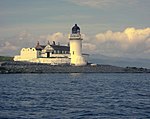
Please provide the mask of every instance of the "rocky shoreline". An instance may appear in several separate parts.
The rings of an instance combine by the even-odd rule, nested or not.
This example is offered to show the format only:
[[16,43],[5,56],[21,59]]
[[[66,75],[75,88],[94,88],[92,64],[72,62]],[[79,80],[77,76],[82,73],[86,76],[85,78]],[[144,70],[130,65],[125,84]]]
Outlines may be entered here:
[[62,65],[58,65],[40,64],[35,63],[21,62],[16,62],[10,61],[8,62],[0,62],[0,72],[1,74],[18,73],[150,73],[150,69],[142,68],[133,67],[129,67],[123,68],[125,67],[120,67],[109,65],[96,65],[90,66],[92,65],[82,66],[78,66]]

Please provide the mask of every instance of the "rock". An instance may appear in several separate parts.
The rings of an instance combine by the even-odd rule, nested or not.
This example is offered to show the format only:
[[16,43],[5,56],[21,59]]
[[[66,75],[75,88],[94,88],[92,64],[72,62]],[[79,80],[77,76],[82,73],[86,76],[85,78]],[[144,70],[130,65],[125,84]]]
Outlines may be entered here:
[[92,66],[90,65],[83,66],[79,66],[61,65],[56,65],[42,64],[35,63],[23,62],[13,62],[8,61],[10,62],[5,62],[1,63],[0,69],[0,73],[150,73],[150,70],[145,68],[129,67],[125,67],[127,68],[120,67],[109,65],[100,65],[100,64]]

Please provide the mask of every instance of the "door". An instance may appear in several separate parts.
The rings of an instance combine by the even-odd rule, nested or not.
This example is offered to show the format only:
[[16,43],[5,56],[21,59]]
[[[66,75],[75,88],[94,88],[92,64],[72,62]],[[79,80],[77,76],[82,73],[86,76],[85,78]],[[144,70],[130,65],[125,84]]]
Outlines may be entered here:
[[50,56],[50,52],[47,52],[47,58],[51,57]]

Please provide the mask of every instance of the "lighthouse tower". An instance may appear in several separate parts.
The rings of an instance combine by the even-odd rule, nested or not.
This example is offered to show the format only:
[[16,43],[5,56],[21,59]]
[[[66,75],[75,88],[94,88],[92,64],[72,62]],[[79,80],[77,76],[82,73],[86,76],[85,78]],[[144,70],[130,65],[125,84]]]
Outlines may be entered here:
[[79,66],[83,66],[87,64],[87,63],[82,55],[82,40],[84,39],[81,38],[80,29],[77,25],[76,23],[74,27],[73,25],[72,32],[73,33],[71,33],[69,38],[70,42],[70,47],[71,61],[71,65]]

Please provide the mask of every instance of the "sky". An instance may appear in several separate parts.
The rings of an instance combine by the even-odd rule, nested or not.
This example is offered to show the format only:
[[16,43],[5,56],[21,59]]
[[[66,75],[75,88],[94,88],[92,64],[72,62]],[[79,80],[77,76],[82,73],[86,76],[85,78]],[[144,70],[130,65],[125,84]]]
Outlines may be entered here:
[[150,0],[0,0],[0,55],[4,55],[8,56],[19,55],[19,52],[22,47],[34,47],[39,40],[41,44],[47,44],[48,40],[51,42],[54,40],[63,44],[69,44],[68,35],[71,31],[72,26],[77,23],[81,29],[82,37],[84,38],[83,43],[83,52],[85,53],[101,55],[116,57],[139,58],[150,59]]

